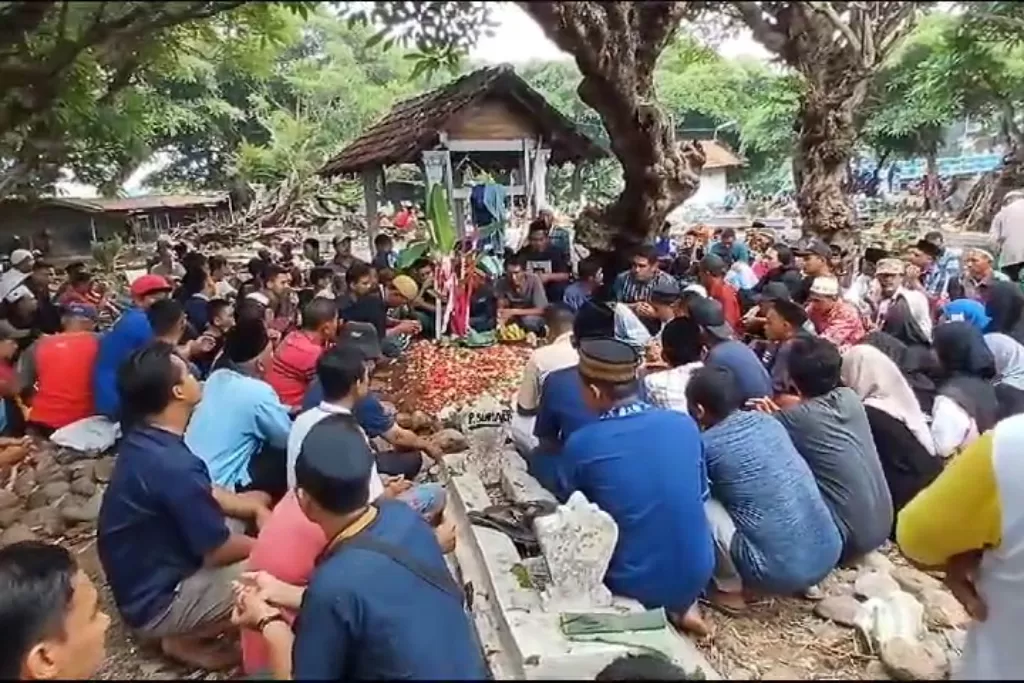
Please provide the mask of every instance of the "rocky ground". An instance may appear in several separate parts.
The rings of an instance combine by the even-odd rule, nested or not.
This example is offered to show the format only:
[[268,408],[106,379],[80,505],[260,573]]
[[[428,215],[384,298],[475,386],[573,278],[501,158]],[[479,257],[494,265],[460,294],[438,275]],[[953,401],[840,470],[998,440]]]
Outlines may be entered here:
[[[936,578],[908,566],[895,548],[889,547],[871,555],[861,567],[835,570],[814,592],[813,598],[769,598],[751,606],[742,616],[731,616],[704,609],[715,630],[712,637],[698,645],[722,675],[734,679],[943,679],[962,647],[967,614]],[[40,443],[32,458],[0,476],[0,545],[37,537],[53,540],[74,550],[82,566],[100,586],[103,605],[113,618],[108,640],[108,661],[99,677],[106,679],[223,679],[236,673],[214,674],[179,668],[134,640],[118,618],[97,557],[94,534],[102,493],[113,469],[113,456],[81,457],[47,443]],[[388,385],[378,387],[408,410],[411,379],[422,375],[420,371],[392,368]],[[423,413],[404,413],[401,421],[424,432],[439,429],[439,421]],[[914,626],[924,622],[926,630]],[[446,434],[446,440],[460,435]]]

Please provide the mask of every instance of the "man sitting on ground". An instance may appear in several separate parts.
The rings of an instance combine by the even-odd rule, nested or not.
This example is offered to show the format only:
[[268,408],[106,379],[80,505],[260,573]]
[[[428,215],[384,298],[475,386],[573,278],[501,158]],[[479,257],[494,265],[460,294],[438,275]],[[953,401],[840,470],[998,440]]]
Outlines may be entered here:
[[396,321],[389,325],[387,305],[377,288],[372,268],[361,262],[356,262],[347,270],[346,278],[350,303],[343,307],[340,313],[341,318],[348,322],[367,323],[373,325],[385,356],[392,358],[396,357],[401,353],[402,344],[396,342],[388,343],[389,338],[418,334],[422,329],[420,323],[414,320]]
[[706,349],[705,365],[716,365],[730,369],[740,384],[740,390],[745,400],[753,398],[771,396],[771,381],[767,372],[755,353],[747,346],[733,339],[733,330],[726,321],[720,304],[712,298],[692,297],[688,304],[688,315],[701,328],[701,340]]
[[561,302],[571,276],[571,266],[564,252],[552,244],[549,235],[549,228],[543,221],[535,220],[529,227],[527,245],[518,253],[517,258],[523,264],[526,271],[537,275],[544,286],[546,297],[549,302]]
[[131,355],[118,374],[118,385],[125,411],[126,432],[119,445],[118,455],[98,519],[97,540],[100,560],[123,620],[144,638],[159,640],[164,654],[189,665],[214,670],[233,665],[238,656],[215,639],[231,629],[232,581],[240,575],[242,562],[249,554],[254,539],[230,530],[225,515],[252,520],[269,517],[269,510],[252,499],[231,495],[212,486],[206,466],[189,449],[181,438],[203,390],[170,345],[155,342]]
[[577,267],[577,279],[567,287],[563,297],[563,302],[574,312],[578,311],[582,305],[591,299],[602,284],[603,274],[600,262],[595,256],[588,256],[580,261]]
[[548,302],[543,283],[537,275],[526,271],[523,261],[516,257],[506,263],[506,274],[497,280],[494,290],[498,305],[498,323],[505,325],[516,324],[524,330],[539,335],[543,333],[543,311]]
[[854,391],[840,385],[841,357],[834,344],[824,339],[813,337],[800,337],[794,343],[788,359],[790,380],[800,402],[780,410],[770,399],[756,401],[757,407],[774,413],[785,427],[798,451],[807,462],[831,511],[843,540],[843,561],[855,560],[886,542],[892,526],[893,512],[891,496],[874,443],[865,409]]
[[533,434],[534,423],[540,401],[541,386],[550,372],[576,365],[578,361],[578,354],[572,344],[572,331],[574,312],[565,304],[551,304],[544,310],[544,321],[550,343],[533,351],[525,366],[517,397],[516,412],[517,416],[512,429],[513,437],[523,452],[528,452],[537,445]]
[[301,598],[301,610],[294,636],[278,610],[267,603],[255,588],[240,590],[235,621],[264,635],[275,678],[303,680],[429,679],[442,680],[479,680],[487,677],[487,667],[464,605],[462,591],[452,579],[434,533],[421,517],[401,502],[382,500],[370,504],[370,488],[374,458],[365,440],[344,415],[331,415],[312,427],[304,440],[296,464],[297,497],[300,507],[330,541]]
[[698,268],[698,273],[701,284],[705,287],[708,297],[715,300],[721,305],[725,321],[735,330],[739,329],[741,317],[741,308],[737,291],[725,281],[727,267],[724,261],[713,253],[705,256],[700,262]]
[[699,326],[690,318],[679,317],[672,320],[666,325],[661,334],[661,354],[669,369],[647,374],[644,380],[647,390],[648,399],[654,406],[689,414],[689,409],[686,394],[687,385],[695,372],[704,366],[701,360],[703,353]]
[[78,566],[70,553],[60,546],[33,541],[24,541],[0,549],[0,623],[3,629],[3,644],[0,648],[0,677],[4,680],[93,680],[104,661],[106,632],[111,618],[100,608],[98,591],[89,576]]
[[[353,412],[360,426],[370,439],[380,437],[397,450],[378,452],[377,461],[380,472],[390,476],[402,476],[411,482],[422,469],[422,452],[438,463],[443,459],[443,452],[436,443],[398,425],[393,414],[386,410],[375,392],[369,392],[354,407]],[[339,334],[337,346],[354,348],[360,351],[366,360],[368,372],[372,373],[372,369],[382,357],[381,348],[372,327],[355,323],[346,323]],[[305,411],[318,406],[324,401],[324,391],[319,378],[315,378],[303,401],[302,407]]]
[[579,345],[580,360],[578,370],[586,402],[601,418],[579,429],[569,438],[562,453],[569,490],[578,490],[613,517],[619,527],[619,539],[604,580],[613,593],[636,599],[649,609],[663,607],[678,627],[704,634],[708,632],[695,603],[714,573],[714,546],[703,508],[703,498],[708,488],[697,424],[687,415],[655,408],[639,399],[638,354],[627,344],[611,339],[582,340]]
[[333,300],[315,297],[302,311],[302,328],[288,334],[278,346],[265,379],[276,392],[282,403],[292,409],[300,407],[305,393],[316,372],[316,364],[326,347],[333,342],[337,334],[338,324],[337,306]]
[[99,339],[95,333],[96,311],[94,307],[78,303],[65,306],[62,320],[63,332],[42,338],[23,353],[19,361],[19,376],[23,394],[30,406],[29,427],[47,438],[53,431],[93,415],[93,400],[92,377],[93,367],[99,348]]
[[804,327],[807,321],[806,310],[795,302],[787,298],[773,299],[766,307],[765,336],[773,346],[767,366],[770,371],[773,395],[777,396],[791,392],[789,373],[789,357],[795,340],[800,336],[808,336]]
[[223,354],[226,358],[226,366],[213,371],[205,383],[203,399],[196,408],[185,435],[188,448],[206,463],[214,483],[230,491],[259,491],[268,494],[270,500],[279,500],[286,492],[285,453],[291,421],[288,407],[281,402],[273,388],[263,379],[272,359],[272,345],[266,330],[259,321],[240,323],[227,335]]
[[695,373],[686,390],[687,399],[703,429],[704,453],[712,495],[705,505],[717,549],[714,602],[728,609],[742,609],[745,605],[743,587],[779,594],[802,592],[825,577],[837,563],[842,549],[841,537],[808,466],[793,445],[784,427],[769,416],[744,409],[736,378],[728,368],[708,367]]
[[651,246],[638,248],[632,257],[630,270],[619,273],[613,284],[613,290],[617,301],[629,307],[651,334],[656,334],[661,326],[650,303],[651,293],[656,285],[675,280],[672,276],[659,269],[656,250]]
[[817,277],[811,286],[807,308],[808,316],[813,323],[818,335],[836,345],[841,352],[860,341],[866,334],[860,313],[853,304],[840,298],[840,288],[838,280],[834,277]]

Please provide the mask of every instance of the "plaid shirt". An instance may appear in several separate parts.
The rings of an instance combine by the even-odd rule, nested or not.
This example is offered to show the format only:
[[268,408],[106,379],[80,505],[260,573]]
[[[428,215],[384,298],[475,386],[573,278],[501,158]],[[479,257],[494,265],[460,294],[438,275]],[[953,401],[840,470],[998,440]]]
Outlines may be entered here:
[[648,282],[640,282],[634,278],[632,271],[623,272],[617,277],[613,287],[617,300],[622,303],[628,303],[646,302],[650,300],[651,293],[656,285],[663,282],[675,282],[674,278],[664,271],[656,270],[653,277]]
[[704,365],[700,362],[695,362],[669,369],[652,373],[644,377],[644,383],[647,390],[647,399],[653,406],[688,414],[688,404],[686,396],[686,388],[692,375]]
[[819,335],[833,343],[842,351],[860,341],[865,335],[865,329],[858,309],[852,304],[843,300],[839,300],[826,317],[812,314],[813,307],[807,307],[808,316],[812,321]]
[[931,269],[922,275],[922,284],[928,296],[933,299],[941,299],[948,294],[950,284],[959,282],[961,270],[959,251],[946,248]]

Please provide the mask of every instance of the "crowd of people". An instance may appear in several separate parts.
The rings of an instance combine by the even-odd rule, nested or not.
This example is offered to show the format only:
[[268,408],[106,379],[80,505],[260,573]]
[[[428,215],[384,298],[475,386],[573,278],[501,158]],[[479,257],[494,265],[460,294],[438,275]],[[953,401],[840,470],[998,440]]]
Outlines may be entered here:
[[[1023,617],[1013,572],[1020,568],[1016,450],[1024,429],[1024,292],[995,268],[991,252],[947,249],[940,233],[928,233],[905,254],[871,248],[841,280],[838,255],[824,242],[787,246],[756,230],[689,231],[678,244],[668,231],[632,254],[629,268],[604,286],[602,263],[593,256],[576,263],[551,237],[552,215],[535,220],[522,251],[506,254],[503,275],[477,272],[469,320],[476,331],[514,323],[546,339],[526,363],[511,432],[533,475],[562,502],[579,490],[616,520],[620,536],[605,579],[612,592],[664,610],[678,628],[706,635],[703,606],[736,615],[765,595],[804,595],[837,566],[853,564],[892,538],[915,564],[945,569],[953,591],[979,620],[963,663],[967,677],[1006,677],[1016,670],[1007,630]],[[0,276],[0,385],[5,403],[2,463],[25,455],[24,433],[46,436],[95,415],[121,426],[117,458],[98,518],[97,550],[122,621],[171,659],[208,670],[222,669],[238,662],[237,632],[245,673],[280,678],[484,678],[487,666],[461,589],[443,560],[456,544],[444,486],[421,477],[425,464],[444,460],[440,445],[397,424],[394,410],[370,389],[370,375],[432,329],[443,301],[427,257],[398,272],[391,238],[378,236],[370,264],[354,257],[350,238],[339,236],[328,259],[315,239],[262,252],[235,275],[224,259],[161,239],[148,273],[130,283],[130,301],[117,301],[78,263],[51,294],[51,270],[27,252],[11,254],[12,269]],[[10,637],[0,660],[8,676],[36,678],[90,676],[100,663],[107,619],[97,607],[95,589],[65,552],[43,543],[0,550],[0,624]],[[641,676],[644,665],[630,659],[603,674]],[[110,330],[97,334],[97,320],[116,314]]]

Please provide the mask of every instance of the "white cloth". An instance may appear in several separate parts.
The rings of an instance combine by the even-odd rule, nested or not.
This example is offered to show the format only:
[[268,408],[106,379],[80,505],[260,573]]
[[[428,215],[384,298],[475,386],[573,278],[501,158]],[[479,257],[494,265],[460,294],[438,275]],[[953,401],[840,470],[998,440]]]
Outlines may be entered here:
[[896,364],[880,350],[867,344],[852,346],[843,354],[841,376],[844,385],[854,390],[866,405],[883,411],[906,426],[931,455],[936,455],[934,438],[914,393]]
[[698,370],[703,367],[703,363],[698,361],[666,370],[651,373],[644,378],[644,383],[647,390],[647,395],[650,403],[658,407],[688,414],[688,403],[686,397],[686,389],[692,375]]
[[222,280],[215,282],[215,297],[223,299],[233,299],[237,294],[237,290],[226,280]]
[[639,349],[643,349],[649,342],[652,335],[632,310],[622,303],[616,303],[614,307],[614,322],[615,338]]
[[979,434],[976,423],[972,417],[952,399],[946,396],[937,395],[933,404],[931,430],[935,445],[937,455],[947,458],[972,441],[978,438]]
[[926,338],[931,342],[933,326],[930,307],[926,295],[920,291],[908,289],[901,286],[896,291],[893,296],[880,302],[878,312],[878,321],[884,320],[890,306],[901,297],[907,301],[911,315]]
[[749,290],[754,288],[758,284],[758,279],[751,266],[743,261],[734,261],[725,276],[725,282],[737,290]]
[[991,226],[990,237],[1000,245],[1000,265],[1006,266],[1024,262],[1024,198],[1019,198],[1003,207],[995,216]]
[[121,435],[120,423],[112,422],[104,416],[92,416],[69,424],[53,432],[50,437],[51,441],[60,446],[83,452],[102,452],[110,449]]
[[994,357],[997,374],[997,383],[1005,384],[1019,390],[1024,390],[1024,347],[1010,336],[1000,333],[990,333],[984,335],[985,342]]
[[24,282],[29,275],[16,269],[12,269],[5,272],[0,277],[0,299],[6,299],[10,293]]
[[[287,476],[289,489],[294,489],[296,485],[295,467],[301,448],[302,443],[313,426],[332,414],[352,414],[349,409],[324,401],[318,406],[305,411],[296,418],[289,433],[287,445]],[[375,462],[373,463],[369,485],[369,499],[371,503],[384,493],[384,487]],[[339,453],[337,457],[343,457],[343,453]]]

